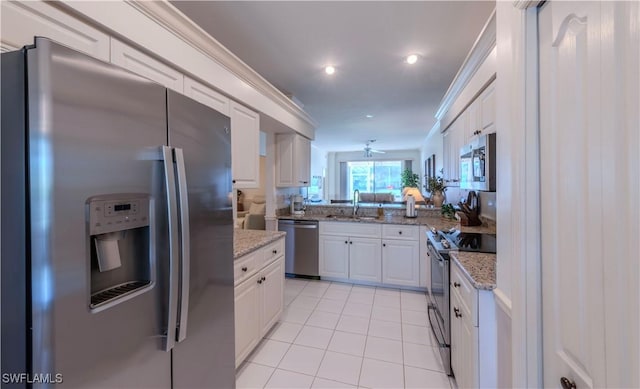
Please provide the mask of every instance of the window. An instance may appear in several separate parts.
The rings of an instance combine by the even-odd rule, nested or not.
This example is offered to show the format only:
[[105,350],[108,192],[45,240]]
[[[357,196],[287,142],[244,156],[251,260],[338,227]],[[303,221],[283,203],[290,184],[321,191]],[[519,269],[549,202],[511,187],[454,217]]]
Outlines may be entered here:
[[342,189],[347,191],[343,194],[342,198],[347,199],[353,199],[353,193],[356,189],[363,193],[392,193],[397,200],[401,197],[401,174],[403,165],[403,161],[398,160],[394,161],[351,161],[341,163]]

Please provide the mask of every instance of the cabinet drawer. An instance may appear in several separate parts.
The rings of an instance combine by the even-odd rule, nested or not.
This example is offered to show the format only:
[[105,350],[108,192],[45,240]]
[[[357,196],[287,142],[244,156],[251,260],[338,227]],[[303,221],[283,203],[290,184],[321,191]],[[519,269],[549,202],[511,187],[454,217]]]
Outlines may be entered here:
[[459,297],[462,303],[466,307],[459,307],[470,313],[471,324],[476,327],[478,326],[478,292],[470,283],[466,278],[459,266],[452,259],[451,264],[451,272],[450,270],[451,279],[450,283],[451,295],[458,294]]
[[383,239],[392,239],[415,240],[419,240],[419,226],[396,225],[392,224],[386,224],[382,226],[382,235]]
[[262,251],[255,251],[236,260],[234,264],[234,284],[237,285],[243,281],[247,278],[256,273],[256,271],[262,268],[263,263],[262,260]]
[[267,265],[275,259],[283,255],[284,253],[284,240],[282,238],[266,246],[262,249],[263,261],[263,265]]
[[356,237],[381,238],[381,224],[352,222],[320,222],[320,234],[349,236]]

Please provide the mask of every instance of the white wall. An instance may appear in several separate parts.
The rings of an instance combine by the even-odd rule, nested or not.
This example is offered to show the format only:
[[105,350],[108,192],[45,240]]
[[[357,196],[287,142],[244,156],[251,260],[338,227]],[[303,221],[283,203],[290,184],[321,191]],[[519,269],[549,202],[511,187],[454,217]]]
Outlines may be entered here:
[[374,153],[371,158],[364,158],[363,151],[343,152],[329,152],[327,155],[327,175],[326,179],[327,187],[328,199],[339,199],[340,195],[340,187],[339,166],[341,162],[352,161],[374,161],[397,160],[412,160],[413,172],[417,174],[422,178],[424,174],[423,169],[424,162],[421,159],[421,152],[418,148],[413,150],[398,150],[388,151],[384,154]]
[[323,188],[320,194],[323,198],[327,198],[327,182],[326,178],[327,164],[327,153],[321,149],[317,147],[312,144],[311,147],[310,174],[312,179],[317,176],[323,177]]
[[[442,176],[441,170],[443,169],[443,137],[438,128],[438,129],[434,131],[430,131],[429,135],[425,139],[420,150],[421,169],[424,170],[424,162],[426,159],[432,157],[435,153],[436,159],[436,176]],[[424,175],[427,172],[423,172],[421,178],[424,183]]]

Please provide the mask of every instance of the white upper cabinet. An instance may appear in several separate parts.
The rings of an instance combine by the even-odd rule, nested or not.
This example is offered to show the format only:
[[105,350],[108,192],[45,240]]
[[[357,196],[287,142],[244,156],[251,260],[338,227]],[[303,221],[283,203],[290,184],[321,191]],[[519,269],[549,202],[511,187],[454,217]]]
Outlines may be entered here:
[[234,188],[259,188],[259,114],[231,100],[230,105],[231,131],[232,155],[232,176]]
[[469,106],[465,111],[468,113],[468,122],[465,133],[465,137],[464,144],[468,143],[479,136],[482,135],[496,132],[495,119],[496,115],[495,92],[495,80],[490,84],[489,84],[475,100]]
[[33,1],[24,2],[2,1],[0,6],[1,10],[0,35],[3,51],[17,49],[25,45],[30,45],[34,43],[34,36],[46,37],[77,50],[104,61],[109,62],[110,39],[108,35],[61,11],[45,2]]
[[203,104],[208,106],[225,115],[230,116],[230,99],[221,94],[209,87],[195,80],[185,76],[184,81],[184,94],[189,97]]
[[299,135],[293,134],[277,134],[276,139],[277,144],[276,159],[276,186],[281,187],[301,187],[310,185],[310,140]]
[[460,150],[463,146],[465,142],[465,132],[468,120],[468,112],[465,111],[453,122],[443,135],[443,177],[448,187],[449,186],[459,186],[460,173],[459,170],[459,160]]
[[184,91],[184,75],[177,70],[154,58],[115,39],[111,39],[111,62],[119,66],[156,82],[166,87],[182,94]]

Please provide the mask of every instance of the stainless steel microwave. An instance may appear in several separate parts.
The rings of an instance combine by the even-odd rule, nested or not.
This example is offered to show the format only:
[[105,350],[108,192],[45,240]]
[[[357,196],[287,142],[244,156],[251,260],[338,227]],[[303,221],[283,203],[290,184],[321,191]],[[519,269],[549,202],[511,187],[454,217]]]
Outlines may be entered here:
[[460,188],[481,191],[496,191],[496,133],[491,134],[482,135],[460,149]]

